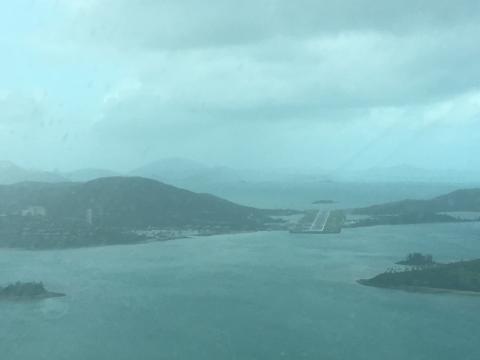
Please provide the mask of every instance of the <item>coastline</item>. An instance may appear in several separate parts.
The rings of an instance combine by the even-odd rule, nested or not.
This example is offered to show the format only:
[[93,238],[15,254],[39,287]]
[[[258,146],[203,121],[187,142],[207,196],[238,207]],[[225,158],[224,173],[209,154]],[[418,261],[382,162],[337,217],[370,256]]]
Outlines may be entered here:
[[382,286],[371,284],[368,279],[360,279],[355,282],[361,285],[366,286],[384,289],[399,290],[409,292],[431,294],[454,294],[470,296],[480,296],[480,291],[461,290],[444,288],[423,287],[417,286]]
[[173,241],[177,240],[210,237],[221,235],[243,234],[267,231],[277,231],[275,230],[262,229],[260,230],[237,230],[199,233],[171,236],[159,238],[145,238],[139,241],[112,243],[85,244],[78,246],[69,246],[47,247],[10,247],[0,246],[0,250],[17,251],[29,251],[36,252],[53,251],[72,250],[79,249],[100,248],[116,246],[127,246],[147,244],[152,243]]

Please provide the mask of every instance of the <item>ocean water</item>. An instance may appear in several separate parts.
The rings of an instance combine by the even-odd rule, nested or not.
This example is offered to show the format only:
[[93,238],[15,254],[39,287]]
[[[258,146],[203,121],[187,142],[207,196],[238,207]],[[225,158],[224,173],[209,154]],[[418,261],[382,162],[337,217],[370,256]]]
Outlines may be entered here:
[[300,182],[281,182],[247,183],[233,183],[189,186],[189,189],[198,192],[207,192],[224,198],[240,204],[263,208],[285,208],[304,209],[320,207],[311,203],[317,200],[334,200],[335,204],[322,205],[326,207],[351,208],[407,199],[427,199],[462,188],[480,187],[480,184],[425,183],[405,182],[380,182],[376,183],[360,182],[328,182],[322,181]]
[[67,297],[28,303],[0,303],[0,358],[5,360],[170,359],[220,360],[231,359],[339,359],[392,359],[479,360],[480,297],[451,294],[422,294],[363,287],[354,280],[376,275],[409,252],[418,251],[430,253],[440,261],[480,257],[480,224],[468,223],[350,229],[335,235],[304,235],[281,232],[266,232],[208,237],[136,245],[35,252],[0,249],[0,283],[16,280],[42,280],[50,290],[65,292]]

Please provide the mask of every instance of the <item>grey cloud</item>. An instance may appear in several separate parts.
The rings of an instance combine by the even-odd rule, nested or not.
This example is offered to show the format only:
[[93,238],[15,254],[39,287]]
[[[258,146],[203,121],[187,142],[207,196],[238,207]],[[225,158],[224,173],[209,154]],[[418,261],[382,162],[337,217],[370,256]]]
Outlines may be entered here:
[[207,2],[192,0],[137,1],[121,0],[93,0],[90,6],[74,12],[72,24],[76,25],[77,35],[97,42],[122,47],[171,48],[220,46],[261,41],[272,37],[283,36],[305,37],[349,31],[371,31],[405,33],[432,28],[448,28],[478,22],[480,9],[480,3],[475,0],[461,0],[453,2],[449,0],[372,1],[350,0],[325,1],[311,0],[294,1],[282,0],[214,0]]
[[[254,46],[188,51],[154,57],[140,68],[136,87],[125,94],[116,94],[117,100],[110,108],[104,109],[112,117],[133,117],[142,118],[154,116],[166,119],[179,118],[183,121],[201,118],[219,121],[239,120],[246,121],[312,120],[341,119],[334,112],[343,114],[344,120],[356,111],[379,107],[412,106],[435,102],[470,91],[478,86],[480,49],[469,34],[480,29],[469,27],[463,27],[454,32],[429,33],[417,36],[383,36],[373,33],[348,34],[327,38],[311,39],[300,42],[286,39]],[[281,56],[275,57],[282,48],[286,49]]]
[[[453,3],[447,0],[399,1],[364,1],[356,0],[324,1],[304,0],[299,2],[272,0],[244,1],[216,0],[206,3],[192,0],[178,1],[156,1],[98,0],[74,13],[75,19],[82,39],[97,45],[119,48],[122,61],[129,61],[134,73],[149,89],[146,94],[157,94],[159,102],[172,103],[165,105],[224,115],[229,111],[231,117],[258,112],[263,117],[286,118],[297,109],[297,119],[305,112],[309,120],[332,108],[360,108],[410,105],[436,101],[468,91],[476,87],[480,72],[477,60],[480,56],[480,48],[475,44],[480,31],[480,2],[463,0]],[[140,49],[156,50],[143,53]]]
[[[49,4],[76,5],[68,18],[62,18],[63,12],[39,5],[51,24],[32,36],[32,44],[21,43],[26,54],[32,54],[33,69],[6,61],[3,69],[12,69],[12,88],[17,78],[32,79],[21,84],[27,94],[34,92],[27,87],[45,87],[49,94],[48,102],[31,97],[0,97],[0,150],[16,150],[18,158],[28,157],[49,163],[49,156],[68,166],[70,157],[86,165],[124,167],[167,156],[181,156],[222,163],[253,162],[256,166],[302,162],[308,167],[317,161],[333,167],[357,155],[360,166],[381,160],[390,153],[400,162],[403,154],[395,150],[408,145],[412,158],[434,143],[425,160],[434,159],[440,141],[427,139],[431,128],[444,127],[438,134],[453,132],[454,124],[462,124],[462,134],[477,128],[479,109],[480,48],[477,44],[480,28],[478,1],[419,0],[415,1],[340,1],[214,0],[210,1],[46,0]],[[109,87],[81,88],[84,77]],[[410,139],[421,130],[427,134],[411,146]],[[35,119],[46,125],[41,128],[28,125]],[[461,139],[452,135],[451,144],[461,144]],[[454,158],[461,154],[450,146]],[[55,103],[66,104],[55,111]],[[15,133],[2,131],[16,127]],[[30,149],[40,149],[35,155]]]

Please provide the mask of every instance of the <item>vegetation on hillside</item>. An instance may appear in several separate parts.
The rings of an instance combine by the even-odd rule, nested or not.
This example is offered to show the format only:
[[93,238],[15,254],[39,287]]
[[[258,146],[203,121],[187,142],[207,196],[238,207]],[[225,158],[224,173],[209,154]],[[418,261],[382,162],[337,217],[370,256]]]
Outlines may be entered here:
[[409,290],[437,289],[480,292],[480,259],[463,261],[445,264],[437,264],[430,266],[426,266],[406,268],[402,271],[391,270],[378,275],[370,279],[359,280],[359,284],[370,286],[385,288],[393,288]]
[[[480,189],[467,189],[465,190],[459,190],[428,200],[406,200],[376,205],[350,210],[350,213],[356,215],[363,215],[364,217],[351,222],[348,226],[353,227],[381,225],[392,225],[409,224],[432,223],[457,222],[477,221],[480,220]],[[479,212],[478,217],[465,218],[454,216],[451,212]]]
[[411,253],[407,255],[407,257],[403,260],[399,261],[395,264],[401,265],[418,266],[430,266],[436,264],[433,260],[433,256],[431,255],[426,255],[419,253]]
[[272,218],[273,215],[288,214],[288,210],[269,211],[239,205],[209,194],[201,194],[178,188],[154,180],[136,177],[112,177],[99,179],[84,183],[24,183],[0,186],[0,246],[31,248],[65,247],[131,243],[146,240],[143,236],[138,236],[139,231],[160,229],[195,230],[210,234],[268,229],[273,224],[284,223],[281,219]]

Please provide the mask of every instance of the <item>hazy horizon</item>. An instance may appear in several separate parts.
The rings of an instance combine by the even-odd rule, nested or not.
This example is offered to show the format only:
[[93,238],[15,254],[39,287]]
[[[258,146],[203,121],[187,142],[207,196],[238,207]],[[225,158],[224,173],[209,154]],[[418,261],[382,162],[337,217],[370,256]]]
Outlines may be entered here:
[[480,34],[479,3],[475,1],[370,2],[368,8],[355,1],[322,2],[306,0],[296,5],[286,1],[212,1],[208,7],[194,1],[133,2],[125,0],[58,0],[32,1],[20,0],[3,4],[0,14],[0,45],[5,56],[0,60],[0,157],[31,168],[71,170],[79,168],[106,168],[124,171],[161,158],[180,157],[215,165],[259,169],[293,168],[300,169],[355,170],[406,164],[421,168],[471,170],[479,166],[480,128],[479,47],[476,40]]
[[[7,159],[0,159],[0,172],[2,169],[2,165],[9,165],[27,170],[36,171],[44,171],[54,173],[73,173],[79,171],[97,170],[102,171],[110,171],[119,175],[127,175],[145,167],[155,166],[155,165],[175,167],[178,162],[178,168],[187,169],[192,171],[229,169],[230,170],[242,172],[254,172],[274,174],[276,173],[286,175],[291,173],[292,177],[295,173],[301,176],[315,175],[320,176],[331,176],[345,174],[355,174],[382,171],[386,174],[390,171],[397,171],[401,174],[408,175],[409,171],[417,171],[420,173],[442,173],[455,172],[462,174],[480,175],[480,170],[473,169],[421,167],[405,163],[393,164],[386,166],[377,166],[348,169],[323,168],[319,167],[305,168],[292,166],[263,168],[247,167],[235,167],[225,163],[211,163],[194,160],[182,157],[169,157],[167,158],[161,158],[151,161],[137,164],[132,167],[125,168],[119,167],[115,168],[111,167],[90,166],[78,167],[74,165],[61,168],[52,168],[36,166],[29,166],[24,163],[14,161]],[[470,179],[466,178],[464,182],[473,181],[477,181],[480,179],[474,178]]]

